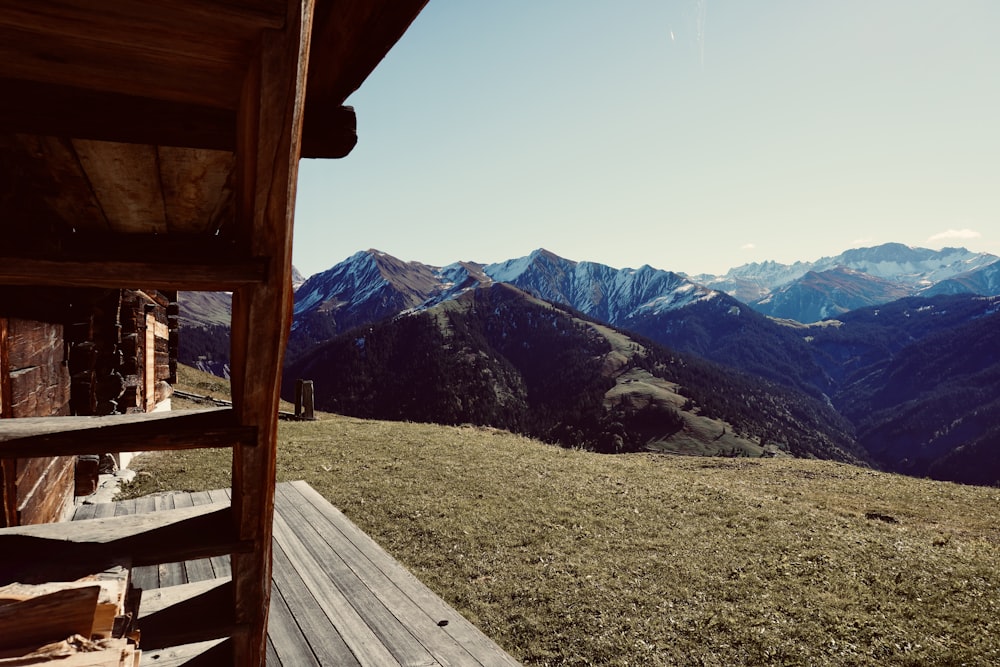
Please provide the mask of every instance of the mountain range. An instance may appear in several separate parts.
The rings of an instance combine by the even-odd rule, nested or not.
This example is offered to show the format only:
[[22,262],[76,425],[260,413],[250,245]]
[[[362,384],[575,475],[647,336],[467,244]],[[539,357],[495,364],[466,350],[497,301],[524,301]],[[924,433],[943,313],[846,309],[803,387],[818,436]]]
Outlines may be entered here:
[[[545,250],[497,264],[457,263],[442,267],[403,261],[376,250],[358,252],[329,270],[310,277],[298,288],[287,360],[289,371],[318,378],[318,405],[352,414],[392,417],[394,409],[411,406],[395,418],[486,423],[566,442],[559,428],[585,434],[591,447],[610,451],[608,424],[630,424],[608,407],[627,374],[606,373],[607,352],[573,356],[574,364],[601,381],[582,382],[568,414],[534,400],[524,373],[542,365],[567,384],[571,375],[551,367],[535,353],[519,357],[483,332],[501,325],[482,323],[546,304],[590,327],[605,326],[656,358],[675,358],[715,379],[717,395],[732,377],[757,392],[788,415],[800,411],[783,440],[762,425],[775,423],[774,415],[758,405],[751,411],[729,407],[714,414],[730,445],[690,437],[696,430],[685,420],[713,401],[711,387],[659,375],[659,381],[683,385],[680,404],[670,403],[669,424],[688,424],[668,436],[617,428],[625,450],[639,446],[674,451],[693,441],[698,452],[760,454],[768,444],[772,451],[866,462],[891,470],[987,484],[1000,477],[988,464],[998,448],[996,390],[989,383],[1000,363],[979,343],[1000,329],[994,296],[1000,291],[1000,263],[991,255],[950,248],[938,251],[888,244],[810,262],[749,264],[719,276],[689,276],[653,268],[615,269],[598,263],[570,261]],[[396,329],[415,326],[408,338],[464,351],[457,361],[436,360],[416,375],[406,369],[419,354]],[[503,285],[516,289],[490,317],[483,315],[481,300]],[[377,333],[394,353],[373,359],[366,336]],[[400,386],[421,386],[427,401],[395,396]],[[437,339],[420,320],[449,323]],[[532,334],[520,344],[538,352],[537,328],[523,327]],[[461,359],[492,359],[474,373]],[[367,384],[365,391],[344,387],[345,376]],[[807,444],[806,432],[822,433],[823,445]],[[918,381],[921,392],[903,391],[908,380]],[[577,404],[591,406],[588,427]],[[550,325],[576,331],[583,324]],[[705,390],[695,400],[690,395],[696,385]],[[474,390],[467,379],[475,378],[484,385]],[[498,412],[481,408],[492,400]],[[748,304],[733,295],[754,296]],[[476,317],[457,313],[472,307]],[[956,340],[969,342],[947,352]]]
[[1000,294],[1000,258],[988,253],[974,253],[962,248],[945,248],[938,250],[912,247],[897,243],[888,243],[879,246],[849,250],[839,255],[810,262],[799,262],[789,265],[774,262],[752,263],[738,267],[721,276],[706,274],[695,276],[692,280],[727,293],[765,314],[808,323],[866,306],[884,303],[907,296],[961,293]]

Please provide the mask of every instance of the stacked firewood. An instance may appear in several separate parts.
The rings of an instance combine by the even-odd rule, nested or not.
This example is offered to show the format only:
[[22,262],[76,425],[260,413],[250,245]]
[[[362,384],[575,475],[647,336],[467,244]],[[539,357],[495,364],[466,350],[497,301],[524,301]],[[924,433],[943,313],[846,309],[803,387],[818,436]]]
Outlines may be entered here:
[[134,617],[139,602],[129,588],[129,569],[122,567],[113,567],[103,572],[70,582],[49,582],[41,584],[14,583],[0,588],[0,666],[7,667],[52,663],[61,667],[139,667],[140,652],[137,648],[138,635],[134,630]]

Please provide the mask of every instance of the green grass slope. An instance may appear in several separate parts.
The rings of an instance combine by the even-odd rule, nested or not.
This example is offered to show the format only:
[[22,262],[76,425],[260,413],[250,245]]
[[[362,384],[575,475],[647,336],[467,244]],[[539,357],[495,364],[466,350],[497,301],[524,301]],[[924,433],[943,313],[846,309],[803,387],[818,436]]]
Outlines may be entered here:
[[[527,665],[1000,665],[1000,491],[897,476],[826,461],[787,459],[720,459],[640,454],[614,457],[555,447],[498,430],[330,417],[322,421],[281,423],[277,473],[280,480],[305,479],[464,615]],[[135,465],[141,472],[128,492],[138,494],[163,489],[202,489],[229,485],[226,452],[173,452],[140,456]]]

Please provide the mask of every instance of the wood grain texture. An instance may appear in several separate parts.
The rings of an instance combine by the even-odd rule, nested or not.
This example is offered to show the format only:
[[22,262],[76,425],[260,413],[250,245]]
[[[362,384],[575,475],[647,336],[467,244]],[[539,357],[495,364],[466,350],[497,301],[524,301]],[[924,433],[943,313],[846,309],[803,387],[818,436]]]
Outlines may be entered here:
[[29,525],[62,521],[71,513],[75,487],[74,467],[75,457],[57,457],[48,460],[52,462],[44,475],[30,492],[19,494],[18,517],[20,525]]
[[[381,667],[386,664],[425,665],[515,665],[519,664],[426,587],[305,482],[278,483],[275,505],[273,588],[265,653],[268,665],[330,664]],[[227,489],[192,494],[179,492],[138,499],[136,511],[228,501]],[[143,614],[169,607],[169,599],[184,589],[157,590]],[[98,515],[116,514],[120,502],[96,506]],[[219,582],[205,581],[186,589],[194,592],[213,589]],[[76,516],[93,516],[81,507]],[[133,581],[142,568],[133,568]],[[437,623],[448,619],[444,628]]]
[[137,38],[134,42],[112,44],[91,39],[84,35],[48,32],[43,29],[0,24],[0,77],[36,81],[48,84],[75,86],[86,80],[88,88],[120,94],[233,110],[239,98],[239,82],[242,76],[241,62],[207,56],[202,50],[190,53],[147,50]]
[[[4,177],[15,183],[18,190],[10,195],[15,198],[27,195],[39,198],[44,207],[39,209],[37,200],[27,204],[24,215],[41,217],[48,211],[80,231],[109,231],[107,220],[97,200],[70,141],[59,136],[37,136],[30,134],[18,134],[0,139],[0,146],[13,157],[20,171],[13,173],[5,173]],[[26,113],[37,122],[43,117],[29,109]],[[5,109],[24,103],[16,101],[22,98],[11,98],[12,106],[3,105]],[[34,94],[33,90],[19,91],[15,89],[12,93]]]
[[208,582],[201,582],[172,585],[144,593],[137,624],[140,629],[143,649],[154,649],[230,636],[234,630],[231,580],[213,580]]
[[0,583],[8,583],[21,577],[31,577],[32,581],[57,574],[62,577],[96,567],[103,568],[126,560],[137,566],[181,561],[249,550],[254,545],[237,539],[232,530],[233,520],[230,509],[212,504],[184,509],[55,524],[44,524],[0,529]]
[[[302,641],[302,636],[298,621],[289,606],[285,596],[280,589],[276,588],[273,592],[271,598],[268,631],[271,646],[281,665],[310,667],[324,664],[319,661],[309,646],[308,642]],[[267,660],[268,667],[272,667],[270,660]],[[265,658],[268,651],[265,646]]]
[[[16,460],[11,458],[4,459],[0,457],[0,528],[17,525],[16,500]],[[9,369],[8,318],[0,318],[0,419],[6,419],[12,417],[11,410],[11,391]]]
[[[515,665],[519,664],[477,628],[460,615],[305,482],[300,481],[280,486],[278,505],[283,513],[292,508],[313,525],[323,525],[323,536],[333,544],[340,534],[347,544],[331,547],[346,560],[350,559],[352,569],[376,594],[388,608],[420,637],[422,643],[432,652],[447,651],[438,658],[444,663],[465,664],[472,660],[484,665]],[[444,627],[437,624],[442,620],[449,621]],[[455,654],[456,647],[460,647],[461,653]]]
[[104,261],[44,260],[13,257],[0,257],[0,285],[51,286],[114,288],[146,286],[166,290],[214,291],[232,291],[247,284],[261,281],[266,273],[267,260],[259,258],[241,260],[198,263],[152,259],[128,261]]
[[112,231],[119,233],[147,233],[162,234],[167,232],[165,209],[160,181],[157,151],[155,146],[75,139],[71,142]]
[[[310,585],[309,576],[302,574],[286,552],[279,537],[275,545],[274,586],[298,624],[298,636],[274,638],[278,647],[290,641],[308,646],[322,664],[357,665],[361,664],[348,642],[353,641],[357,643],[358,638],[349,636],[356,627],[349,622],[340,623],[343,617],[338,615],[330,616],[327,612],[333,602],[325,597],[324,591],[318,590]],[[341,598],[343,594],[336,590],[335,594]],[[366,635],[361,634],[362,642]],[[295,546],[289,545],[293,551]]]
[[345,99],[357,89],[402,35],[426,4],[428,0],[394,0],[390,2],[372,2],[368,0],[316,0],[313,41],[309,64],[309,85],[306,115],[306,125],[323,122],[323,114],[333,106],[342,104]]
[[258,547],[252,554],[234,554],[232,560],[237,623],[250,626],[247,635],[234,637],[234,654],[237,665],[262,665],[265,659],[267,619],[271,584],[271,542],[277,439],[277,413],[283,356],[291,321],[291,259],[292,225],[313,6],[312,0],[290,0],[284,30],[263,33],[259,53],[244,82],[237,122],[236,235],[249,255],[270,257],[266,280],[234,291],[231,346],[233,401],[241,424],[257,426],[259,442],[256,447],[234,447],[233,468],[233,506],[240,539],[253,541]]
[[162,146],[157,149],[158,160],[167,227],[171,233],[213,233],[222,225],[224,217],[232,207],[233,194],[228,182],[234,166],[234,156],[232,152],[175,148]]
[[280,514],[275,514],[275,535],[282,551],[289,554],[288,559],[297,564],[297,570],[307,587],[314,595],[331,625],[337,629],[360,663],[368,665],[399,666],[400,662],[380,639],[378,635],[354,606],[357,600],[348,597],[320,566],[309,550],[308,546],[283,519]]
[[93,628],[96,609],[101,588],[98,584],[87,587],[70,588],[35,597],[21,602],[0,603],[0,649],[12,649],[20,647],[36,647],[40,645],[58,641],[77,633],[89,639]]
[[225,408],[206,409],[91,417],[27,418],[0,422],[0,457],[58,456],[88,454],[99,454],[109,451],[151,451],[231,447],[240,442],[252,447],[257,441],[255,427],[237,425],[232,410]]
[[142,665],[154,665],[158,667],[216,667],[233,664],[233,658],[231,641],[227,639],[214,639],[205,641],[146,651],[142,653]]

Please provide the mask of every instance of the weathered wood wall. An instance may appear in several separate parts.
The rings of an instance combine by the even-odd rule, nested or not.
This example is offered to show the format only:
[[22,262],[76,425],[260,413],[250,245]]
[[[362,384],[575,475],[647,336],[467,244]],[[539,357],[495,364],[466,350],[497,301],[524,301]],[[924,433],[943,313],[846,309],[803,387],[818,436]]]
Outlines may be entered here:
[[[63,325],[16,318],[8,318],[3,321],[5,331],[2,376],[6,386],[3,394],[2,415],[9,418],[64,415],[69,414],[70,380],[65,348]],[[74,457],[52,457],[4,461],[4,523],[34,524],[57,520],[71,508],[74,488]]]
[[[39,321],[23,317],[0,318],[0,380],[0,415],[5,418],[70,415],[99,415],[148,411],[171,394],[170,386],[176,375],[177,317],[168,315],[177,293],[127,290],[105,290],[70,296],[60,308],[53,300],[45,316],[53,320],[63,319],[67,324]],[[0,525],[23,525],[56,521],[71,507],[75,484],[75,457],[0,460]]]

